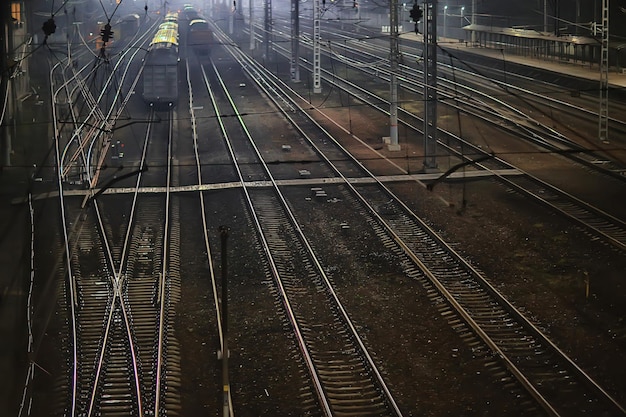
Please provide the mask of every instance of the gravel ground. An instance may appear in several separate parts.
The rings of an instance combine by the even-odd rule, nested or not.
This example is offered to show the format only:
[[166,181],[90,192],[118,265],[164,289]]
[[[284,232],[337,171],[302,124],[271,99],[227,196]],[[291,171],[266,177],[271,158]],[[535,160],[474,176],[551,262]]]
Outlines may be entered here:
[[[624,285],[625,256],[564,220],[489,179],[441,183],[431,192],[418,182],[392,183],[389,187],[487,277],[512,303],[519,307],[620,402],[626,403],[626,382],[623,377],[623,365],[626,361],[626,309]],[[407,415],[458,416],[519,415],[520,400],[503,386],[494,375],[484,370],[484,359],[467,347],[439,314],[419,283],[407,279],[395,257],[375,238],[369,225],[359,220],[345,198],[338,204],[319,204],[307,200],[308,188],[289,190],[289,199],[319,252],[345,304]],[[219,248],[218,225],[231,227],[229,276],[231,379],[236,416],[288,416],[317,415],[308,408],[312,395],[305,383],[306,376],[279,305],[237,190],[206,192],[210,222],[208,228],[213,248]],[[182,219],[182,299],[176,311],[176,337],[181,341],[183,380],[183,415],[220,415],[221,397],[220,362],[215,358],[219,345],[213,300],[196,199],[182,197],[181,201]],[[611,208],[619,218],[626,218],[623,207],[615,207],[616,196],[624,196],[624,189],[559,159],[547,156],[523,158],[528,146],[493,139],[497,133],[484,128],[475,128],[483,146],[512,155],[526,168],[583,195],[602,207]],[[325,104],[357,136],[413,173],[421,168],[421,139],[408,137],[401,129],[401,155],[387,152],[379,139],[388,134],[387,120],[353,109],[337,108],[338,99],[331,96]],[[398,173],[379,161],[367,149],[348,134],[336,132],[350,151],[363,156],[377,173]],[[52,384],[40,384],[38,400],[52,398]],[[345,235],[337,225],[349,218],[351,230]],[[220,251],[212,253],[213,265],[219,265]],[[49,331],[54,332],[60,320],[54,317]],[[43,356],[54,358],[59,352],[50,351]],[[48,349],[55,337],[43,345]],[[281,146],[279,137],[272,146]],[[20,387],[11,387],[16,396]],[[345,196],[339,188],[336,196]]]
[[[615,364],[626,363],[623,278],[626,262],[622,253],[596,240],[577,227],[487,178],[462,182],[442,182],[431,192],[418,182],[389,183],[390,188],[488,278],[510,300],[622,403],[626,392],[621,368]],[[484,367],[485,358],[475,354],[443,320],[420,284],[406,278],[395,255],[383,246],[363,219],[358,218],[341,190],[334,190],[340,204],[320,204],[309,200],[309,188],[287,189],[289,199],[337,287],[338,292],[388,380],[401,407],[409,415],[518,415],[523,402]],[[232,259],[233,289],[229,300],[232,310],[233,362],[238,364],[231,377],[236,415],[303,415],[308,395],[299,394],[305,376],[297,364],[297,350],[282,328],[288,326],[276,309],[275,293],[259,261],[260,251],[250,251],[251,227],[240,210],[242,201],[230,194],[215,196],[212,222],[232,225],[233,253]],[[352,111],[350,118],[359,129],[352,133],[387,156],[396,157],[382,146],[380,137],[384,135],[385,120]],[[557,157],[548,162],[543,158],[527,158],[525,167],[553,174],[557,182],[573,175],[590,175]],[[346,146],[369,161],[368,167],[379,174],[397,174],[397,169],[372,157],[367,149],[344,133],[336,132]],[[401,160],[408,171],[416,171],[421,163],[419,144],[404,143]],[[183,309],[191,314],[199,301],[196,286],[183,291]],[[592,175],[575,188],[598,187],[597,179]],[[501,142],[498,149],[528,149],[527,145]],[[186,367],[191,372],[204,366],[190,357]],[[339,224],[347,219],[351,225],[349,234],[342,233]],[[268,148],[279,149],[283,138],[275,137]],[[189,400],[194,404],[205,398],[189,391]],[[339,118],[347,117],[345,109],[334,109],[330,112]],[[283,158],[297,161],[297,155],[290,153]],[[590,291],[587,297],[585,279],[590,281]],[[219,368],[210,375],[219,375]]]

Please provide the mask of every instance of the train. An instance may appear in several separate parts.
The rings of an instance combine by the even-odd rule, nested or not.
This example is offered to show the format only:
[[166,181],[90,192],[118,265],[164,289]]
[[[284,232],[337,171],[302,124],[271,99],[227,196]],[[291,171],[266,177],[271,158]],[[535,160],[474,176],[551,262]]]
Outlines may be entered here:
[[213,42],[213,32],[210,30],[208,22],[203,18],[198,18],[190,21],[188,28],[187,43],[190,48],[193,49],[196,54],[202,56],[209,56],[211,51],[211,45]]
[[197,55],[204,56],[209,56],[211,51],[211,46],[213,42],[213,33],[210,28],[207,20],[190,4],[186,4],[183,9],[183,18],[187,24],[186,38],[188,47],[194,51]]
[[[141,22],[140,16],[137,14],[130,14],[121,18],[117,23],[117,31],[114,37],[114,46],[116,46],[120,49],[129,45],[138,34],[140,30]],[[116,37],[119,40],[124,40],[124,42],[121,46],[119,41],[115,42]]]
[[146,103],[157,108],[173,107],[176,103],[178,98],[179,35],[178,24],[178,13],[168,12],[160,25],[149,46],[144,64],[143,75],[143,98]]
[[179,75],[178,71],[179,55],[179,35],[184,34],[188,48],[192,50],[199,56],[209,56],[213,42],[213,34],[206,19],[191,5],[186,5],[181,13],[168,12],[159,27],[151,42],[145,59],[143,73],[143,98],[146,103],[157,108],[167,108],[176,105],[178,97],[178,87]]
[[196,19],[201,18],[201,16],[197,10],[195,9],[193,5],[189,4],[185,4],[183,7],[183,16],[185,20],[190,21]]

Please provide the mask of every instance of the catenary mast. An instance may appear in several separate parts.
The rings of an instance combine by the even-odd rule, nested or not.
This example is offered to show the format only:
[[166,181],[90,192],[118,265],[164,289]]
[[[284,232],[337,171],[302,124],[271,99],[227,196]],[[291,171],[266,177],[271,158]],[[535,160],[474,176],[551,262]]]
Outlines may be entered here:
[[605,142],[609,142],[608,131],[608,70],[609,64],[608,60],[609,50],[609,0],[602,0],[601,27],[600,26],[601,44],[600,71],[600,96],[599,123],[598,136],[600,141]]
[[300,81],[299,62],[299,0],[291,0],[291,69],[290,67],[291,79],[292,81],[296,82]]
[[264,0],[264,36],[265,50],[264,54],[266,60],[270,60],[271,43],[272,39],[271,40],[272,32],[272,0]]
[[437,34],[437,0],[425,0],[424,7],[424,60],[424,122],[423,126],[424,142],[424,159],[423,168],[424,172],[432,172],[438,170],[436,158],[437,122]]
[[313,21],[313,89],[314,93],[321,93],[321,44],[320,46],[321,38],[321,29],[320,25],[321,23],[322,5],[320,0],[314,0],[313,5],[313,14],[314,12]]
[[398,142],[398,84],[397,80],[398,64],[398,4],[397,0],[390,0],[390,65],[391,69],[390,86],[390,141],[388,146],[389,150],[394,151],[400,150],[400,146]]
[[253,0],[249,0],[249,24],[250,38],[249,42],[250,46],[249,48],[251,51],[255,49],[255,36],[254,21],[253,4]]

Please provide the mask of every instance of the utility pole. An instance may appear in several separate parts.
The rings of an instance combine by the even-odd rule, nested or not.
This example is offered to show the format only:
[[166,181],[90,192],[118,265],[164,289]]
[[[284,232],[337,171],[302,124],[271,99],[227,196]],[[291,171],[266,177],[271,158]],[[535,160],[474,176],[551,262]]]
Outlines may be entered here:
[[14,116],[10,109],[12,105],[10,97],[12,97],[11,90],[10,75],[13,70],[9,64],[8,55],[12,48],[12,28],[10,2],[3,2],[0,6],[0,70],[3,74],[0,78],[0,97],[9,97],[9,100],[4,101],[7,106],[4,113],[4,117],[0,118],[2,122],[0,126],[0,167],[11,166],[11,153],[12,149],[11,136],[11,120]]
[[229,26],[228,24],[229,35],[232,35],[234,31],[234,22],[236,11],[236,0],[233,0],[233,6],[229,15]]
[[580,0],[576,0],[575,9],[575,26],[574,24],[575,31],[575,35],[579,36],[580,32],[580,27],[581,9]]
[[476,14],[477,16],[476,9],[476,0],[472,0],[472,7],[471,24],[473,29],[471,32],[471,41],[473,47],[476,43]]
[[447,38],[447,18],[448,12],[447,14],[448,6],[446,5],[444,5],[443,11],[444,9],[443,22],[443,31],[442,36],[444,39]]
[[423,126],[424,142],[424,161],[423,172],[434,172],[438,171],[436,158],[437,126],[437,15],[437,0],[425,0],[424,7],[424,17],[425,21],[424,30],[424,68],[423,72],[424,80],[424,122]]
[[387,148],[391,151],[399,151],[400,147],[398,140],[398,84],[397,80],[398,62],[399,49],[398,44],[398,4],[397,0],[390,0],[390,64],[391,68],[390,87],[390,141]]
[[264,0],[264,32],[265,54],[265,59],[268,60],[270,59],[271,44],[272,26],[271,22],[272,22],[272,0]]
[[600,74],[600,95],[599,126],[599,140],[605,143],[609,143],[608,130],[608,69],[609,65],[608,60],[609,50],[608,46],[609,42],[609,0],[602,0],[601,27],[601,41]]
[[548,0],[543,0],[543,33],[548,33]]
[[320,0],[314,0],[313,5],[313,14],[314,12],[313,21],[313,89],[314,93],[321,93],[321,44],[320,46],[321,38],[321,28],[320,26],[321,22],[322,6]]
[[230,397],[230,388],[228,368],[229,351],[228,348],[228,322],[227,318],[228,310],[227,273],[227,242],[229,231],[229,227],[221,225],[219,228],[221,240],[222,281],[222,299],[221,308],[222,336],[222,349],[221,353],[222,367],[223,403],[222,401],[223,417],[230,417],[229,401]]
[[250,42],[250,49],[251,51],[255,49],[255,34],[254,23],[253,4],[253,0],[249,0],[249,23],[250,39],[249,44]]
[[554,28],[555,30],[555,36],[559,37],[560,35],[560,23],[561,25],[560,18],[560,0],[554,0],[555,8],[554,12],[555,16],[554,22],[555,22]]
[[295,82],[300,82],[299,61],[299,0],[291,0],[291,66],[290,70],[291,76],[291,80]]

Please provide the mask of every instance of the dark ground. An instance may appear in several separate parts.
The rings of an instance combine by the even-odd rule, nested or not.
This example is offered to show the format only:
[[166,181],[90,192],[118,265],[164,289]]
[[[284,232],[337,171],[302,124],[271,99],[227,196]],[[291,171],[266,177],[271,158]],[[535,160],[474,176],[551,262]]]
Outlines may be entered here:
[[[430,193],[419,183],[394,183],[391,188],[477,267],[508,298],[519,307],[620,402],[626,402],[626,383],[623,377],[623,365],[626,361],[626,307],[624,286],[625,254],[599,241],[578,228],[488,179],[459,183],[444,183]],[[328,227],[354,213],[341,211],[341,207],[312,207],[304,198],[305,191],[294,190],[289,200],[309,214],[303,221],[317,236],[315,241],[339,286],[339,291],[393,385],[403,406],[413,415],[519,415],[517,400],[494,380],[453,331],[445,325],[417,282],[409,282],[367,228],[353,230],[372,240],[361,246],[350,244],[352,236],[342,236]],[[250,258],[238,257],[232,266],[233,278],[233,393],[237,415],[302,415],[301,403],[308,397],[300,392],[304,375],[298,367],[293,343],[285,334],[285,321],[276,311],[275,299],[258,252],[249,249],[253,237],[238,197],[229,192],[211,193],[212,225],[232,224],[232,253],[250,253]],[[26,360],[24,333],[24,289],[29,270],[28,213],[24,206],[10,205],[11,198],[23,196],[28,187],[32,164],[42,160],[48,148],[45,140],[28,142],[29,147],[20,149],[22,163],[1,173],[2,247],[2,282],[1,375],[0,410],[13,410],[16,398],[21,398],[21,381]],[[185,349],[182,372],[194,382],[183,387],[186,416],[214,410],[220,399],[213,387],[219,386],[219,370],[215,358],[214,312],[208,307],[212,302],[207,281],[205,260],[197,256],[199,219],[194,218],[195,201],[184,204],[183,251],[189,256],[183,262],[183,297],[177,311],[178,337]],[[551,168],[527,165],[564,185],[580,174],[582,191],[606,200],[597,203],[608,206],[615,204],[614,195],[592,192],[602,186],[602,181],[560,162]],[[352,123],[363,130],[354,133],[378,148],[387,122],[377,123],[368,116]],[[419,165],[421,159],[407,146],[407,164]],[[46,138],[47,131],[35,136],[28,130],[30,137]],[[361,146],[347,141],[346,145],[362,151]],[[590,282],[588,297],[585,282]],[[214,242],[218,239],[212,226]]]

